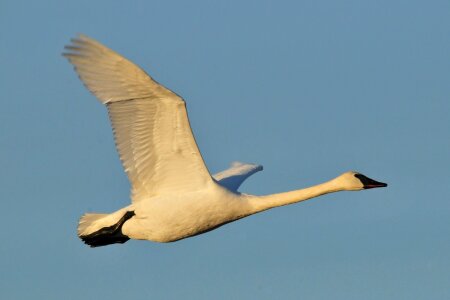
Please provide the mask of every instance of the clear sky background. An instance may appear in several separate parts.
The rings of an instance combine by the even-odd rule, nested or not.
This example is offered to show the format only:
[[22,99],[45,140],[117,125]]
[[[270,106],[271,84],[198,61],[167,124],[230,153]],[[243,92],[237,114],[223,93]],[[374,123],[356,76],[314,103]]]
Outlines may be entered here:
[[[2,202],[0,256],[0,299],[436,299],[450,299],[450,1],[443,1],[136,1],[0,1],[0,198]],[[86,211],[111,212],[129,203],[129,185],[115,150],[106,111],[82,85],[70,65],[61,55],[64,45],[79,32],[92,36],[140,65],[157,80],[185,98],[196,138],[211,174],[226,168],[234,160],[259,163],[266,169],[243,184],[242,192],[264,194],[295,189],[326,181],[349,169],[390,184],[386,189],[332,194],[310,201],[261,213],[196,237],[169,244],[135,241],[91,250],[76,237],[77,219]]]

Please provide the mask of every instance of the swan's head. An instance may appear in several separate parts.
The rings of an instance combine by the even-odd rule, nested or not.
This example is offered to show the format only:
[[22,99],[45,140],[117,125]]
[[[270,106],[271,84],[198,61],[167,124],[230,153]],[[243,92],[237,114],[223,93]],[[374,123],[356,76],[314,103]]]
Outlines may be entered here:
[[379,182],[372,179],[360,173],[351,171],[345,173],[341,175],[335,179],[337,185],[341,187],[343,190],[354,191],[381,187],[385,187],[388,185],[385,183]]

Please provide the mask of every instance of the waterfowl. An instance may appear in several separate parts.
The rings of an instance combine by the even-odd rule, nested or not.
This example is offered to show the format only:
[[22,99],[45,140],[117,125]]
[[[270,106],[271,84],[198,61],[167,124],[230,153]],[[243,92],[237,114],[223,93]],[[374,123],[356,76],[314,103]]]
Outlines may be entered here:
[[193,135],[188,118],[185,101],[178,95],[158,83],[140,68],[122,56],[93,39],[80,34],[65,49],[64,55],[74,67],[84,85],[106,106],[112,126],[116,145],[120,158],[131,185],[131,204],[110,214],[87,213],[81,217],[78,227],[78,236],[87,244],[93,247],[125,242],[130,239],[147,240],[157,242],[171,242],[190,237],[215,229],[225,224],[272,208],[295,203],[329,193],[341,191],[354,191],[388,186],[387,184],[373,180],[357,172],[347,172],[331,180],[308,188],[270,195],[259,196],[240,193],[238,189],[242,182],[251,175],[263,169],[261,165],[236,162],[227,170],[211,176],[204,162]]

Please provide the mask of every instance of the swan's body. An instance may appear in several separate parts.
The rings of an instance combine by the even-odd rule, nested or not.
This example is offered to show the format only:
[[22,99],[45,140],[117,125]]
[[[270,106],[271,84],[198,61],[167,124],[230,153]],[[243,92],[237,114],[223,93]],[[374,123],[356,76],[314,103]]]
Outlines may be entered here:
[[116,144],[122,163],[131,183],[131,205],[110,214],[87,214],[82,217],[77,231],[81,239],[93,247],[116,243],[124,243],[128,238],[161,242],[170,242],[199,234],[233,221],[271,208],[294,203],[332,192],[386,186],[355,172],[348,172],[328,182],[301,190],[265,196],[257,196],[242,194],[237,191],[241,183],[249,176],[263,168],[259,165],[236,163],[229,169],[212,176],[208,172],[191,131],[184,101],[177,95],[156,82],[138,67],[118,54],[97,42],[85,36],[72,40],[72,45],[66,47],[69,51],[64,54],[74,66],[84,84],[95,95],[107,106],[114,133]]

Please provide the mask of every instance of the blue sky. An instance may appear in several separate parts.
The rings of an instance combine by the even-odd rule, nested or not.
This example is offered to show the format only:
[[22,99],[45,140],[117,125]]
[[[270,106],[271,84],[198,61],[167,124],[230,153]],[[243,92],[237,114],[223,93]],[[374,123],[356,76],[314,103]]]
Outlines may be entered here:
[[[37,1],[1,1],[0,6],[0,102],[0,175],[2,204],[0,257],[0,298],[7,299],[339,299],[450,299],[450,217],[450,115],[450,3],[446,1],[53,1]],[[92,36],[140,65],[157,80],[185,98],[196,139],[211,173],[218,172],[235,160],[260,163],[266,168],[243,184],[242,192],[265,194],[306,187],[326,180],[353,169],[390,184],[387,189],[333,194],[296,205],[271,210],[225,226],[206,234],[167,245],[140,241],[94,249],[87,248],[76,236],[77,218],[86,211],[110,212],[128,204],[129,184],[118,159],[105,110],[81,84],[68,62],[61,55],[63,48],[78,32]]]

